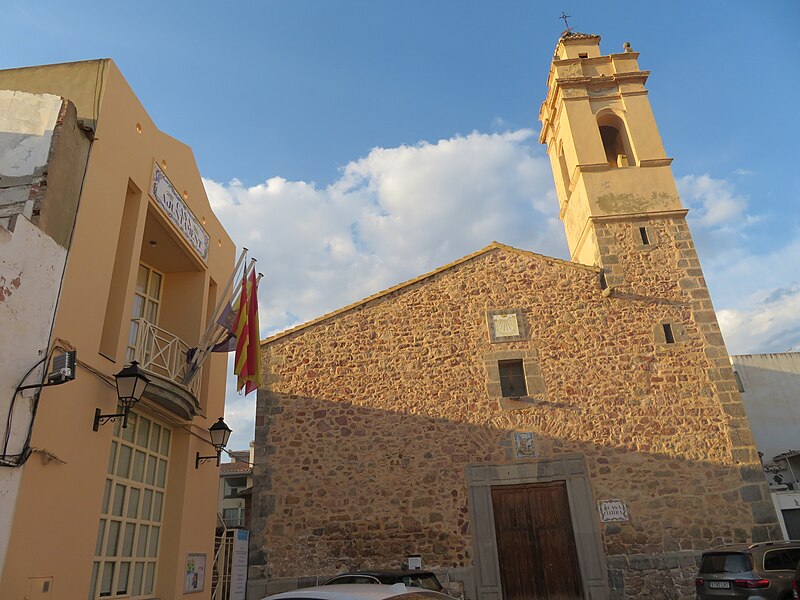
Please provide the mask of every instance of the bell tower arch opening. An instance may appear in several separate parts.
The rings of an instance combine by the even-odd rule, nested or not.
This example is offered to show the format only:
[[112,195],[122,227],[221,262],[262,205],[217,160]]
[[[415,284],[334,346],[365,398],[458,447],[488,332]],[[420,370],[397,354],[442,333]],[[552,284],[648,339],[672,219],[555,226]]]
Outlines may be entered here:
[[597,114],[597,123],[607,162],[611,168],[634,166],[636,162],[624,120],[609,110]]

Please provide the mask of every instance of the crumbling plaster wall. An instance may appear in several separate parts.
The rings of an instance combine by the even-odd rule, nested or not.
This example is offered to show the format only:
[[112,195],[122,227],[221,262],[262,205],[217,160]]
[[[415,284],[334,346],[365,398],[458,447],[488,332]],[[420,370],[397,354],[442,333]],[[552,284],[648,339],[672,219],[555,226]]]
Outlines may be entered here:
[[[74,106],[57,96],[0,90],[0,348],[4,349],[0,367],[0,436],[6,436],[6,420],[17,385],[39,383],[48,364],[36,366],[39,361],[46,358],[72,231],[89,142],[79,130]],[[23,468],[3,467],[0,471],[0,574],[4,564],[19,485]],[[31,421],[31,411],[36,389],[17,394],[6,454],[17,454],[22,451]],[[25,374],[36,365],[24,381]]]

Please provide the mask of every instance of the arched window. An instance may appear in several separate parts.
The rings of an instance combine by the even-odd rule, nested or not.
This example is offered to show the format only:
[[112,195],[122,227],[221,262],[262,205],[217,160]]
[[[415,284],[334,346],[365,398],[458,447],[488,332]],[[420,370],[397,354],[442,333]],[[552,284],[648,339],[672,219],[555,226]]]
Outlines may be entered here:
[[624,167],[637,164],[632,150],[623,119],[612,113],[605,113],[598,116],[598,122],[599,130],[607,162],[612,167]]

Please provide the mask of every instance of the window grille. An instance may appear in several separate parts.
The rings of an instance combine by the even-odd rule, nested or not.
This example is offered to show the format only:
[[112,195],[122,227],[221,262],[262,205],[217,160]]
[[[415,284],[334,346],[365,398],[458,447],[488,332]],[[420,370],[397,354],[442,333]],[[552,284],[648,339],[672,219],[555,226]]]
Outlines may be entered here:
[[88,599],[124,597],[133,599],[152,597],[156,580],[158,555],[161,534],[171,433],[168,428],[150,419],[130,412],[127,429],[121,429],[119,419],[115,423],[102,502]]

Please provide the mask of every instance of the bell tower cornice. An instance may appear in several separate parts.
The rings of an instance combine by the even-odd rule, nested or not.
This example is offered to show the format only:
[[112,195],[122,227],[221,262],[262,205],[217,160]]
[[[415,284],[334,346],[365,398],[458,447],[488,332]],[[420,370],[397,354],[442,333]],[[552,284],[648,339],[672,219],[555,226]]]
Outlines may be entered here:
[[548,78],[548,93],[541,106],[539,118],[543,125],[539,141],[546,144],[546,132],[560,102],[573,102],[588,98],[619,98],[623,96],[648,95],[645,85],[651,71],[638,69],[639,52],[626,52],[590,58],[570,58],[553,60]]

